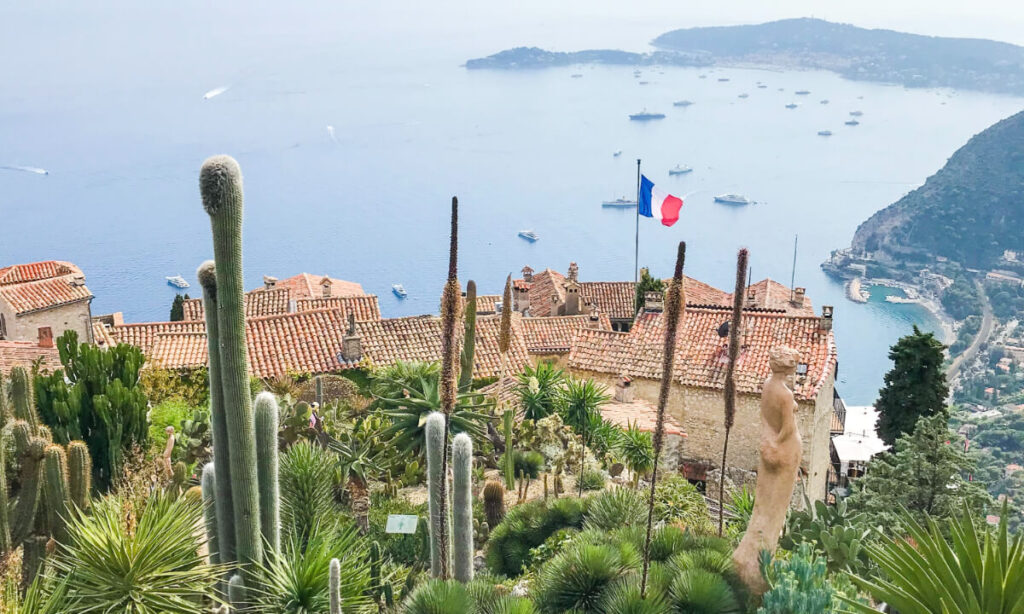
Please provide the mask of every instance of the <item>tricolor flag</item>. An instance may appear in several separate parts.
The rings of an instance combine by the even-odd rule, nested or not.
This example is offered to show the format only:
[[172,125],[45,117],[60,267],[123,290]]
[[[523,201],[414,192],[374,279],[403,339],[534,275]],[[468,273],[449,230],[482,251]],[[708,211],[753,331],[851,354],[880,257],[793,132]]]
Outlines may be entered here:
[[638,206],[638,214],[648,217],[658,217],[664,226],[671,226],[678,221],[680,209],[683,205],[683,199],[663,192],[655,187],[653,182],[645,176],[641,176],[640,196]]

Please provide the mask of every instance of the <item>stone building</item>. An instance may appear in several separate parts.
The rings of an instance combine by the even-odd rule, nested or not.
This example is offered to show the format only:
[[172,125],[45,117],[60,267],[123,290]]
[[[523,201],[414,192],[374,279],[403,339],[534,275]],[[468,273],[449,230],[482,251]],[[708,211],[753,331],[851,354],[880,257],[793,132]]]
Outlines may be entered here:
[[67,330],[76,330],[81,341],[92,342],[91,312],[90,307],[93,296],[86,286],[84,273],[72,263],[59,261],[43,261],[0,268],[0,339],[33,343],[46,347]]
[[[798,350],[802,356],[792,386],[799,410],[798,422],[803,439],[802,473],[808,495],[813,499],[824,499],[834,475],[831,435],[842,432],[842,402],[835,390],[837,356],[832,327],[832,308],[824,307],[821,315],[807,315],[809,300],[800,293],[800,305],[794,304],[791,310],[753,306],[743,309],[741,350],[736,369],[738,397],[735,424],[730,435],[728,468],[752,472],[757,469],[760,434],[760,390],[769,373],[768,351],[776,345],[787,345]],[[693,480],[705,480],[708,472],[718,468],[724,437],[724,404],[723,389],[727,358],[728,326],[731,310],[723,305],[686,305],[680,324],[668,411],[686,435],[681,469]],[[652,293],[629,333],[582,329],[575,339],[566,365],[572,373],[604,383],[611,389],[627,378],[633,398],[656,403],[661,379],[665,321],[659,293]],[[757,290],[753,287],[749,303],[756,304]],[[769,294],[778,288],[771,283],[764,284]]]

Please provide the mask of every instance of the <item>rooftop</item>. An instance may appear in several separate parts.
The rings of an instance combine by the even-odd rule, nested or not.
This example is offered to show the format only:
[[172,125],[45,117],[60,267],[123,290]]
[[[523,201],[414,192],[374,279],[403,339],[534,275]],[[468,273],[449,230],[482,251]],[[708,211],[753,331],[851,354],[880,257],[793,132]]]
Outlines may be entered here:
[[569,316],[558,316],[539,318],[528,317],[518,319],[521,323],[527,349],[531,353],[564,353],[569,352],[576,334],[582,329],[589,329],[612,330],[608,314],[599,312],[595,320],[588,314]]
[[[642,400],[635,400],[628,403],[613,401],[601,406],[601,413],[604,418],[623,428],[627,428],[634,423],[638,429],[645,432],[655,432],[657,424],[657,408],[655,404]],[[664,434],[686,437],[686,434],[681,424],[666,411],[664,427]]]
[[9,304],[16,315],[21,315],[83,301],[89,301],[94,297],[85,285],[85,276],[78,267],[68,262],[56,261],[44,261],[35,263],[13,265],[0,269],[0,299]]
[[[245,314],[247,318],[281,314],[290,312],[291,295],[289,288],[277,288],[269,290],[248,291],[244,296]],[[205,317],[204,307],[202,298],[192,298],[184,301],[184,319],[188,321],[202,321]]]
[[57,347],[42,348],[35,342],[0,340],[0,374],[7,374],[13,367],[31,368],[37,360],[42,359],[41,365],[43,369],[51,371],[62,367]]
[[296,301],[296,311],[306,311],[324,309],[337,309],[342,312],[343,318],[347,321],[349,313],[353,314],[357,321],[380,320],[381,316],[377,295],[363,295],[359,296],[320,298],[309,298]]
[[[355,296],[366,294],[359,283],[305,273],[300,274],[289,278],[274,281],[272,288],[277,289],[285,288],[291,291],[291,299]],[[255,292],[262,291],[269,288],[256,289]]]

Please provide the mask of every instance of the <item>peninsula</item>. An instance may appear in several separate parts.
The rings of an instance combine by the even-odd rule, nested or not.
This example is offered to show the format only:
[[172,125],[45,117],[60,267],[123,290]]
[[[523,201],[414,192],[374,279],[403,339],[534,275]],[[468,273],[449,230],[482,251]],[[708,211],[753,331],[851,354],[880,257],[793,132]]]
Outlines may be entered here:
[[849,79],[899,84],[910,87],[945,87],[1007,94],[1024,95],[1024,47],[990,40],[927,36],[880,29],[870,29],[809,18],[780,20],[756,25],[688,28],[670,31],[659,36],[651,43],[657,50],[646,53],[606,50],[559,52],[523,47],[503,51],[484,58],[472,59],[465,63],[466,69],[532,69],[580,64],[705,66],[720,65],[751,65],[781,68],[829,70]]

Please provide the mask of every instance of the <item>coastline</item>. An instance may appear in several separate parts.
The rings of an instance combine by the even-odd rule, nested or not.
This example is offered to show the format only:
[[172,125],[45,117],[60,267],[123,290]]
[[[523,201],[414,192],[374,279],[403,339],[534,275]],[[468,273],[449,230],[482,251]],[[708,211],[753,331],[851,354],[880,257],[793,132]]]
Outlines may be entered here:
[[[864,286],[884,286],[898,289],[904,293],[906,297],[886,297],[886,301],[896,304],[917,304],[927,310],[936,320],[940,325],[942,341],[946,346],[956,341],[956,331],[957,323],[943,308],[937,297],[923,291],[916,285],[889,279],[855,278],[848,283],[857,282],[858,290],[862,281]],[[869,294],[869,290],[860,290],[864,294]]]

